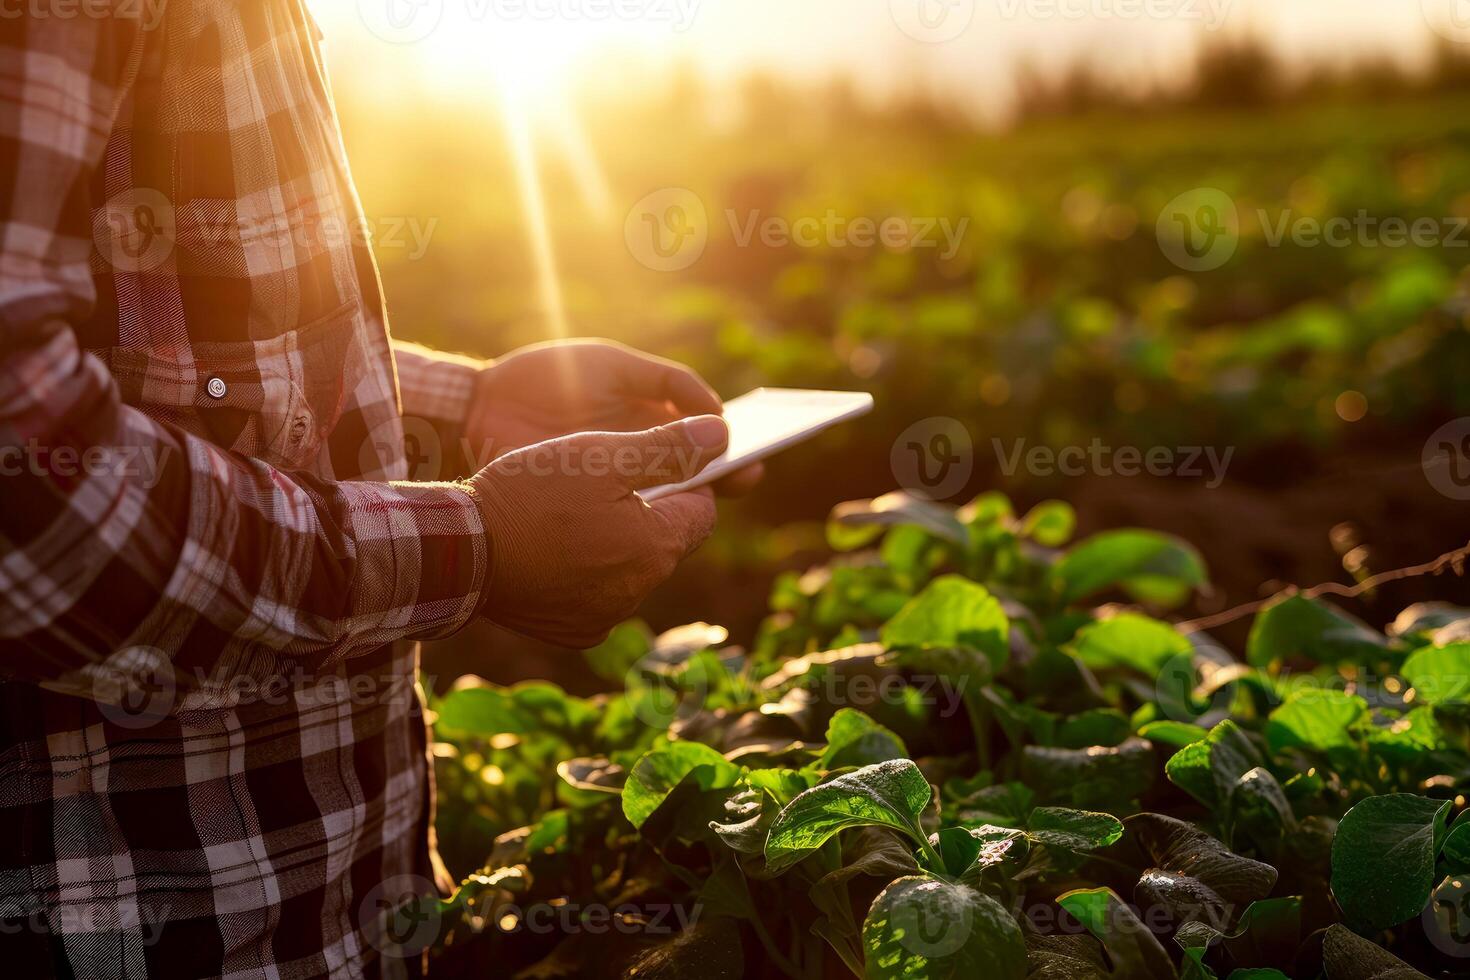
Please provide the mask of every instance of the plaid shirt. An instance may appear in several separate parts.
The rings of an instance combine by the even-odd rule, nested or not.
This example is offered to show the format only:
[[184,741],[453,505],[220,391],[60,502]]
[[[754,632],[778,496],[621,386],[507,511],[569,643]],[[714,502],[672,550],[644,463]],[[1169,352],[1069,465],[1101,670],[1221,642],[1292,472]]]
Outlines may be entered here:
[[324,72],[315,25],[298,0],[121,0],[0,19],[0,637],[0,961],[13,976],[305,978],[399,974],[416,962],[382,950],[424,938],[384,929],[384,911],[407,894],[433,890],[432,801],[415,640],[453,633],[476,611],[489,556],[473,499],[454,484],[410,483],[403,435],[452,440],[466,413],[476,365],[400,348],[396,362]]

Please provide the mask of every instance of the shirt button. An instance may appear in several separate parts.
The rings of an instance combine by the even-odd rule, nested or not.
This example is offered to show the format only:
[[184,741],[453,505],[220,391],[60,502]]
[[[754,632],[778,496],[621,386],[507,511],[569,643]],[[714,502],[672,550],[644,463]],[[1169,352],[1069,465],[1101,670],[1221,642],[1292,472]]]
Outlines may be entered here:
[[211,377],[208,381],[206,386],[208,394],[212,397],[217,399],[222,398],[226,395],[228,389],[226,384],[220,377]]

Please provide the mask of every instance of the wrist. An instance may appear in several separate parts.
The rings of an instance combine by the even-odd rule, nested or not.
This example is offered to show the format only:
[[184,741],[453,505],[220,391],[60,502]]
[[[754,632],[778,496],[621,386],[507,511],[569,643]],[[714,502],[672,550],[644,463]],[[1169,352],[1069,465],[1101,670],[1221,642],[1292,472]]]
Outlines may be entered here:
[[497,563],[496,534],[494,524],[496,509],[487,474],[482,471],[459,483],[459,488],[470,498],[480,519],[480,532],[483,540],[484,570],[480,578],[480,597],[476,612],[477,616],[484,617],[490,605]]

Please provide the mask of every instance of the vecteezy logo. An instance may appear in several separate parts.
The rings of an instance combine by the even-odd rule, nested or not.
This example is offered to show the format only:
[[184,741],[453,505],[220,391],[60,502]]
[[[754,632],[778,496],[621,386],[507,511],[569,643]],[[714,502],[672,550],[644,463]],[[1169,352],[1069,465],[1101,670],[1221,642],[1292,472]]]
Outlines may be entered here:
[[93,670],[91,677],[92,694],[103,717],[117,726],[130,729],[146,728],[165,718],[176,704],[177,684],[173,664],[167,653],[155,647],[133,646],[115,652]]
[[441,21],[444,9],[444,0],[358,0],[359,16],[369,31],[381,39],[390,43],[403,44],[412,43],[422,40],[435,31]]
[[1470,876],[1456,875],[1445,878],[1435,889],[1421,915],[1424,934],[1437,949],[1449,956],[1459,958],[1470,957]]
[[947,893],[948,886],[936,881],[914,882],[908,893],[892,910],[892,930],[904,948],[928,959],[939,959],[957,952],[968,941],[973,926],[971,906],[966,902],[956,902]]
[[172,254],[176,238],[175,212],[172,203],[164,194],[152,188],[137,187],[124,190],[112,196],[93,216],[93,238],[98,251],[113,268],[121,272],[146,272],[163,264]]
[[959,420],[947,417],[932,417],[912,424],[902,432],[893,444],[890,455],[890,465],[898,485],[916,496],[932,500],[946,499],[961,491],[968,482],[973,471],[974,458],[973,445],[968,430]]
[[1456,500],[1470,500],[1470,415],[1449,422],[1437,429],[1425,443],[1421,459],[1426,478],[1435,489],[1448,498]]
[[683,188],[665,188],[646,195],[633,206],[625,221],[625,241],[630,252],[637,261],[654,271],[669,272],[686,269],[701,257],[708,243],[709,227],[707,212],[702,200],[691,191]]
[[1220,268],[1234,255],[1239,243],[1239,216],[1234,200],[1223,191],[1213,188],[1196,188],[1176,197],[1163,209],[1158,220],[1156,232],[1160,248],[1168,259],[1183,270],[1195,272],[1208,271]]
[[1454,43],[1470,44],[1470,0],[1421,0],[1421,10],[1426,21],[1435,32]]
[[976,8],[975,0],[889,0],[890,14],[901,31],[913,39],[927,43],[942,43],[956,39],[967,30],[973,19]]
[[1234,661],[1231,654],[1203,633],[1193,633],[1189,638],[1194,650],[1169,657],[1161,667],[1155,682],[1156,705],[1164,717],[1173,721],[1210,726],[1227,715],[1236,693],[1235,675],[1231,668]]
[[362,444],[359,455],[359,472],[368,475],[387,473],[395,460],[402,458],[407,464],[407,475],[396,478],[419,482],[441,479],[444,475],[443,446],[438,432],[428,420],[413,416],[386,419],[372,429]]
[[399,874],[379,883],[367,892],[359,907],[359,915],[364,937],[372,947],[387,956],[410,957],[416,956],[431,945],[439,936],[442,916],[438,892],[432,882],[419,875]]

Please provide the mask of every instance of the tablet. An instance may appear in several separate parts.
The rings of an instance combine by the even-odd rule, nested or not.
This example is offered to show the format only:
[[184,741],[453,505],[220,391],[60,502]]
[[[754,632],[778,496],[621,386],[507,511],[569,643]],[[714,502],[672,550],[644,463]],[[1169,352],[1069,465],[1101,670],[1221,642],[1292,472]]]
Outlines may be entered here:
[[650,501],[708,484],[779,451],[809,439],[835,424],[864,415],[873,408],[873,398],[869,393],[797,389],[759,388],[726,402],[723,414],[730,433],[728,449],[690,480],[640,491],[643,500]]

